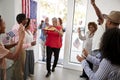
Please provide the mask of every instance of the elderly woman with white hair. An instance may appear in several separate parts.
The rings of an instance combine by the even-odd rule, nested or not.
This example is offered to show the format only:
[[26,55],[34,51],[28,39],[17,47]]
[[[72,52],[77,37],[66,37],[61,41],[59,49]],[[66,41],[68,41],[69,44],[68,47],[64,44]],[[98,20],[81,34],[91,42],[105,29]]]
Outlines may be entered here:
[[43,29],[45,30],[46,38],[46,44],[45,42],[46,48],[46,54],[47,52],[46,57],[46,63],[47,71],[48,71],[46,75],[46,77],[49,77],[51,73],[51,61],[52,53],[54,53],[54,62],[52,68],[52,72],[56,71],[55,70],[55,68],[57,64],[59,57],[59,52],[62,45],[62,41],[61,38],[63,34],[62,27],[61,26],[57,26],[57,18],[53,17],[55,18],[52,18],[52,24],[54,25],[48,26],[50,27]]

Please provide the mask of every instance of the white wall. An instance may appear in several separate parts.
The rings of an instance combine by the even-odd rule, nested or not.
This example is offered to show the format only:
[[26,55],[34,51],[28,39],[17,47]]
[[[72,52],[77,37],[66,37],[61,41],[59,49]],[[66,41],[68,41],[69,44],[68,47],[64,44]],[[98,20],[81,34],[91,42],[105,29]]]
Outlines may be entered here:
[[[14,24],[15,24],[16,20],[17,19],[15,19],[17,14],[22,11],[22,9],[21,4],[22,6],[21,0],[0,0],[0,14],[5,22],[6,24],[6,31],[12,30],[11,29]],[[9,68],[12,64],[13,62],[11,60],[7,60],[7,68]]]
[[[96,3],[99,8],[100,8],[101,12],[105,14],[109,14],[111,12],[109,11],[116,10],[120,11],[120,0],[96,0]],[[87,22],[85,23],[88,23],[90,21],[97,21],[97,17],[93,8],[90,2],[90,0],[87,1],[89,1],[88,4],[87,17]]]
[[0,0],[0,15],[2,15],[2,17],[6,23],[6,29],[9,30],[10,29],[10,25],[11,27],[14,22],[13,18],[14,20],[14,8],[13,10],[14,6],[13,3],[14,5],[14,1],[12,0]]
[[[96,0],[96,4],[99,8],[101,10],[102,14],[109,14],[112,10],[119,11],[120,11],[120,0]],[[90,2],[90,0],[89,0],[88,4],[87,17],[86,25],[89,23],[87,22],[94,21],[97,23],[98,23],[97,20],[98,19],[95,12],[93,7]],[[94,40],[93,43],[93,49],[92,47],[93,51],[95,47],[95,49],[99,49],[97,48],[100,46],[95,44],[99,44],[101,38],[100,37],[101,37],[103,32],[101,30],[103,29],[99,26],[98,25],[98,30],[97,30],[94,38],[95,42]],[[99,36],[99,37],[95,37],[98,36]],[[87,30],[87,27],[86,28]],[[96,41],[97,40],[97,43]]]
[[14,20],[16,23],[16,18],[17,14],[22,13],[22,0],[14,0],[14,4],[15,2],[14,7],[14,12],[15,10],[14,16],[15,16]]
[[16,21],[15,20],[17,14],[22,11],[21,4],[22,6],[22,2],[21,1],[23,0],[0,0],[0,15],[2,15],[2,17],[4,20],[6,24],[6,31],[9,31],[13,25],[14,25]]
[[[21,8],[22,4],[22,0],[0,0],[0,16],[1,14],[6,23],[7,29],[8,30],[11,28],[16,21],[15,19],[17,14],[21,12],[22,12],[22,6]],[[120,7],[119,3],[120,5],[120,0],[96,0],[96,3],[102,12],[103,13],[107,13],[107,15],[110,11],[115,10],[119,10],[120,12]],[[90,0],[88,0],[89,2],[88,3],[87,18],[86,24],[90,21],[97,21],[97,18],[93,8],[90,3]]]

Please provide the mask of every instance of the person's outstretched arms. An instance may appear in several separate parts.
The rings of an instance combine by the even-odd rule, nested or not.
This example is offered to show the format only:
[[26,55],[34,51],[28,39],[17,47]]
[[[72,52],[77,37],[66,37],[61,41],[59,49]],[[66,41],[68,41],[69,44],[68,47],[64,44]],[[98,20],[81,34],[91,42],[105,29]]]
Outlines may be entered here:
[[95,0],[91,0],[91,3],[95,11],[98,18],[98,23],[99,25],[103,24],[104,20],[103,16],[100,10],[97,6],[95,2]]
[[101,61],[101,53],[100,52],[95,56],[90,55],[86,49],[83,49],[83,50],[82,54],[83,52],[82,57],[86,58],[86,60],[87,60],[94,64],[95,65],[99,65]]
[[76,57],[79,62],[81,62],[81,64],[85,72],[89,78],[91,80],[106,80],[109,72],[110,69],[111,71],[111,68],[109,62],[105,59],[102,60],[97,71],[95,73],[89,66],[89,65],[85,59],[85,58],[78,55],[76,56],[78,57]]
[[21,52],[22,46],[23,46],[23,42],[25,34],[24,28],[21,24],[20,27],[18,31],[19,35],[19,39],[18,43],[16,47],[16,49],[14,53],[10,53],[5,57],[7,58],[15,60],[17,59]]
[[9,49],[15,47],[18,43],[19,42],[11,44],[5,45],[3,46],[7,49]]
[[77,30],[79,38],[80,39],[83,41],[84,40],[86,40],[86,36],[82,36],[80,28],[80,26]]

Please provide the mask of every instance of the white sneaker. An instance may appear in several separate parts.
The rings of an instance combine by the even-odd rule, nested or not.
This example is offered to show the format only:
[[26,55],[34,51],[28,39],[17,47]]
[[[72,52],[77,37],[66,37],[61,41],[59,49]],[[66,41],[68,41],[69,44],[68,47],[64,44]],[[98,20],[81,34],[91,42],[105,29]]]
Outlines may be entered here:
[[28,76],[26,80],[31,80],[30,76],[29,78]]
[[28,76],[33,77],[34,77],[34,74],[31,74]]

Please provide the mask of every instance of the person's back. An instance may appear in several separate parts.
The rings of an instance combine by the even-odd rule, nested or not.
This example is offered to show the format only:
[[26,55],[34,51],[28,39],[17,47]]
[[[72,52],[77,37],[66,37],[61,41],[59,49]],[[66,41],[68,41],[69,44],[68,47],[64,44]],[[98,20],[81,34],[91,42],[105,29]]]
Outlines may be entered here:
[[26,23],[26,15],[22,13],[21,13],[17,15],[16,18],[17,23],[12,27],[12,31],[16,31],[15,34],[15,35],[12,40],[13,42],[17,42],[19,38],[18,33],[19,25],[22,24],[24,26]]
[[[21,54],[16,62],[15,60],[14,63],[14,64],[12,68],[13,68],[12,80],[23,80],[23,77],[24,73],[23,75],[24,70],[24,66],[25,56],[25,51],[22,47],[21,52]],[[13,26],[12,30],[15,30],[15,28],[17,32],[19,28],[19,24],[22,24],[24,27],[26,23],[26,15],[22,13],[21,13],[17,15],[16,18],[17,24]],[[20,36],[19,35],[15,35],[12,40],[12,42],[17,42]],[[15,33],[18,34],[18,33],[19,32]]]
[[94,77],[93,78],[91,75],[90,80],[120,80],[120,67],[116,65],[112,64],[111,63],[108,59],[104,58],[104,60],[103,58],[100,64],[99,68],[95,74],[94,73]]

